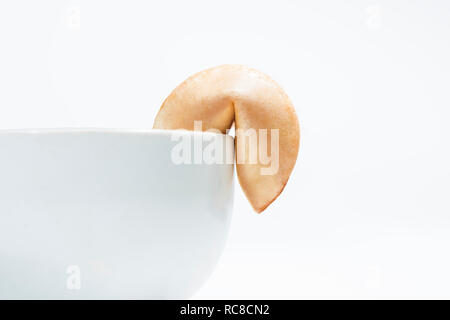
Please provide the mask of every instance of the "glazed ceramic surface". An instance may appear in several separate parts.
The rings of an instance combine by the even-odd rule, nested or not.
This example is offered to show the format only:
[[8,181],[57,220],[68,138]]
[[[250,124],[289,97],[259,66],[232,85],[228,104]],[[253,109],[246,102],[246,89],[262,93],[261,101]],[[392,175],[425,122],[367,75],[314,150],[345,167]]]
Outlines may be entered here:
[[[233,192],[233,165],[224,163],[214,164],[176,164],[173,160],[174,148],[182,141],[173,139],[174,131],[162,131],[86,130],[37,130],[0,132],[0,299],[111,299],[186,298],[192,295],[206,280],[216,265],[225,244],[231,216]],[[185,131],[177,134],[194,145],[205,145],[204,137],[208,137],[231,143],[233,138],[229,136]],[[227,149],[222,156],[230,156],[231,149]]]

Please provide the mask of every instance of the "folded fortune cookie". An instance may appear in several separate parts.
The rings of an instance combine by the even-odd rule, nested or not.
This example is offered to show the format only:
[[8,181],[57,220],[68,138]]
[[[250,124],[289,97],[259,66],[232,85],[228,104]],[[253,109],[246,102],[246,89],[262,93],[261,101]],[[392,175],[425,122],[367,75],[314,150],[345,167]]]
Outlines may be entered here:
[[[222,65],[198,73],[190,77],[173,90],[163,103],[156,117],[154,124],[154,129],[179,129],[194,130],[194,121],[202,121],[202,130],[217,129],[224,134],[235,122],[236,134],[236,141],[235,145],[237,174],[241,187],[255,211],[259,213],[265,210],[279,195],[283,191],[295,164],[298,154],[300,134],[298,120],[293,106],[289,98],[280,86],[266,75],[256,70],[241,65]],[[252,161],[251,146],[242,142],[249,137],[248,132],[256,132],[258,153],[264,148],[267,154],[272,154],[272,161],[280,161],[274,170],[267,170],[268,164],[263,161]],[[273,158],[276,151],[277,159]],[[266,139],[266,143],[260,143]]]

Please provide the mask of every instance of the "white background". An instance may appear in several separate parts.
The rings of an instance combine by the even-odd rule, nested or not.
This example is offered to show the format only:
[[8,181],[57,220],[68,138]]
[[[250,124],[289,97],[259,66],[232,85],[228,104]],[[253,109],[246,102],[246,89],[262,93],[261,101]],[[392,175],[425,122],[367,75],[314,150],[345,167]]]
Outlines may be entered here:
[[296,106],[301,126],[302,140],[298,163],[284,192],[262,215],[254,213],[238,186],[230,236],[225,252],[214,274],[194,298],[430,298],[450,298],[450,202],[450,126],[450,3],[446,1],[174,1],[65,1],[5,0],[0,2],[0,129],[58,127],[151,128],[154,117],[163,100],[177,84],[193,73],[223,63],[245,64],[269,74],[284,87]]

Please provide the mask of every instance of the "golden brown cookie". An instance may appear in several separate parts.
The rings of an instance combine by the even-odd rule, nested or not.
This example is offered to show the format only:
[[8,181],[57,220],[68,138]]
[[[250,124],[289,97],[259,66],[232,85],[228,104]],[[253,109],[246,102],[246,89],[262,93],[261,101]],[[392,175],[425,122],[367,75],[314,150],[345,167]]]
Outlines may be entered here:
[[[194,130],[194,121],[202,121],[202,130],[217,129],[224,133],[235,123],[236,133],[236,162],[238,179],[245,194],[253,207],[258,213],[263,211],[275,200],[285,187],[297,158],[300,137],[298,120],[292,103],[281,87],[266,75],[256,70],[241,65],[222,65],[198,73],[190,77],[182,83],[167,97],[157,115],[154,124],[154,129],[181,129]],[[255,142],[257,158],[255,163]],[[264,154],[268,156],[265,160]]]

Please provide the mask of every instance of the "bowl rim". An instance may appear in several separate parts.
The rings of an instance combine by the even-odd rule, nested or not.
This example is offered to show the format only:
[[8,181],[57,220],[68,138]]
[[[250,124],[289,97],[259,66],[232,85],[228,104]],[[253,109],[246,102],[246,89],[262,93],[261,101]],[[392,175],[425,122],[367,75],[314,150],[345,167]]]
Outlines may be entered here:
[[182,134],[189,135],[208,135],[228,137],[234,139],[234,136],[227,134],[205,131],[195,131],[183,129],[171,129],[171,130],[144,128],[146,129],[132,128],[107,128],[75,127],[73,128],[38,128],[16,129],[0,129],[0,135],[22,134],[29,135],[47,135],[70,134],[111,134],[115,135],[119,134],[128,135],[161,136],[166,136],[175,134],[178,135]]

